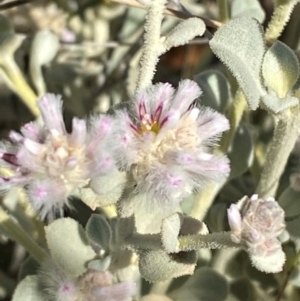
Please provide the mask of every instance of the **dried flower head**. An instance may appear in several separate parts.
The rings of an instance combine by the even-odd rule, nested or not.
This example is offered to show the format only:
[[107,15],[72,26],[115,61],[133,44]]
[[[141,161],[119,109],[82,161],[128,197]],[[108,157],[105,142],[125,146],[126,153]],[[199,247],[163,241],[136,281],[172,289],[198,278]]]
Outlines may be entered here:
[[234,242],[245,244],[254,264],[256,262],[259,266],[255,267],[267,272],[275,272],[280,271],[285,260],[285,257],[279,241],[276,237],[285,229],[284,215],[284,211],[272,197],[265,199],[258,198],[258,195],[253,195],[251,198],[245,197],[236,204],[232,204],[228,210],[228,219],[232,234],[231,237]]
[[72,125],[72,132],[68,133],[65,127],[62,114],[62,102],[59,95],[47,94],[39,100],[38,105],[42,115],[43,123],[33,122],[24,125],[21,129],[21,134],[14,132],[10,133],[11,144],[3,144],[0,153],[2,167],[8,168],[13,175],[9,177],[0,177],[0,189],[4,190],[13,186],[21,186],[25,187],[30,200],[36,210],[40,212],[40,216],[44,218],[54,208],[60,208],[67,203],[68,196],[77,188],[85,184],[88,179],[107,174],[116,166],[109,145],[113,128],[113,119],[107,116],[102,116],[92,119],[89,129],[85,120],[73,118]]
[[135,193],[145,193],[153,200],[162,200],[168,204],[177,204],[195,189],[199,188],[208,180],[222,180],[229,174],[229,166],[227,158],[223,156],[216,156],[211,154],[211,147],[215,145],[221,133],[229,128],[228,120],[221,114],[208,108],[198,108],[195,103],[201,92],[197,84],[190,80],[183,80],[176,91],[168,84],[159,83],[136,95],[132,102],[132,106],[128,111],[123,110],[116,113],[116,118],[119,119],[120,127],[119,131],[121,143],[120,142],[118,161],[123,168],[131,171],[135,184]]

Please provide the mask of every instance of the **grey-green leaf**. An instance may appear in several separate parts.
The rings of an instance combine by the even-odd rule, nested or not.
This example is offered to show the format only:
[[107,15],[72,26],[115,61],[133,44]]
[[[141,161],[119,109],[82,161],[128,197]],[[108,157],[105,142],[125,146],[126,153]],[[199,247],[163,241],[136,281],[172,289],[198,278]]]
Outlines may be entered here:
[[246,97],[249,105],[252,110],[256,109],[259,105],[260,97],[266,93],[261,83],[260,78],[261,68],[263,57],[265,50],[264,36],[262,27],[257,20],[247,17],[241,17],[233,20],[221,27],[210,42],[211,49],[230,70],[236,78]]
[[45,228],[47,244],[50,251],[52,257],[57,264],[67,273],[71,276],[78,276],[83,273],[86,269],[86,263],[91,260],[97,255],[89,244],[85,233],[81,225],[74,220],[70,218],[63,218],[55,221]]
[[234,178],[240,175],[249,169],[252,164],[254,156],[254,152],[252,138],[250,133],[248,129],[245,125],[241,125],[237,130],[228,154],[231,163],[231,167],[230,178]]
[[220,112],[224,113],[226,108],[231,101],[232,97],[229,83],[225,76],[221,72],[214,70],[208,70],[196,75],[194,79],[198,84],[203,92],[201,99],[201,104],[212,108]]
[[92,214],[86,226],[86,233],[89,240],[99,246],[106,252],[110,251],[109,250],[112,234],[112,232],[110,226],[103,216],[98,214]]
[[286,227],[291,236],[292,236],[299,239],[300,237],[300,191],[297,191],[290,187],[288,187],[280,196],[278,200],[279,204],[284,209],[287,222],[286,223]]
[[201,268],[197,269],[193,276],[190,277],[180,289],[178,289],[170,294],[170,297],[175,300],[201,301],[224,301],[228,294],[228,285],[226,279],[221,275],[210,268],[206,267]]

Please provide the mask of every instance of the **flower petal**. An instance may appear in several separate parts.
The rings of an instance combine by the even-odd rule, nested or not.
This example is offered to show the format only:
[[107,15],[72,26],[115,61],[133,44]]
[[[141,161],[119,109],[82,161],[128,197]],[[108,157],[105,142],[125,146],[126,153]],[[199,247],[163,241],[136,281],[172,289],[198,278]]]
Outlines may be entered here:
[[60,134],[66,134],[66,131],[63,119],[62,112],[62,104],[61,97],[60,95],[50,94],[45,94],[38,102],[38,106],[41,111],[41,112],[44,122],[48,130],[55,129]]

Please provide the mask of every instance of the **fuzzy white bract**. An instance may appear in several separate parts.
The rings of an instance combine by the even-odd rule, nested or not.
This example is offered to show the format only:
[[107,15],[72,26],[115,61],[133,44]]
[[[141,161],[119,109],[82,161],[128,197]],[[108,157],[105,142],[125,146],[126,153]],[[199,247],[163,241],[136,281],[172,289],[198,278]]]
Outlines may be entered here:
[[281,245],[277,237],[285,228],[284,215],[284,211],[272,197],[265,199],[258,198],[258,195],[253,195],[251,198],[245,197],[236,204],[232,204],[228,210],[228,219],[231,230],[231,237],[234,242],[245,244],[253,264],[260,270],[266,272],[273,273],[281,271],[285,260],[285,256],[282,250]]
[[115,168],[115,162],[110,145],[112,139],[113,125],[114,121],[111,117],[102,115],[92,118],[89,125],[85,120],[73,118],[72,125],[72,132],[68,133],[65,127],[62,114],[62,102],[59,95],[47,94],[37,102],[42,114],[43,124],[32,122],[24,125],[21,129],[21,133],[11,132],[10,137],[11,143],[3,144],[0,148],[1,167],[8,168],[13,175],[8,177],[2,176],[0,180],[0,189],[4,190],[14,186],[21,186],[25,187],[29,198],[35,208],[43,218],[55,208],[62,208],[67,202],[68,197],[76,188],[85,184],[88,179],[99,176],[105,175]]
[[119,136],[120,142],[117,161],[122,168],[131,172],[135,183],[134,193],[146,194],[148,199],[157,200],[164,205],[177,205],[182,199],[190,194],[195,189],[200,189],[207,180],[217,181],[226,178],[230,170],[228,159],[224,156],[216,156],[211,153],[211,147],[215,146],[221,133],[229,129],[229,122],[223,115],[209,108],[197,107],[195,101],[201,95],[201,91],[196,82],[189,80],[181,81],[177,90],[167,83],[161,83],[151,86],[145,91],[138,93],[131,102],[131,107],[127,110],[122,110],[115,112],[119,125]]

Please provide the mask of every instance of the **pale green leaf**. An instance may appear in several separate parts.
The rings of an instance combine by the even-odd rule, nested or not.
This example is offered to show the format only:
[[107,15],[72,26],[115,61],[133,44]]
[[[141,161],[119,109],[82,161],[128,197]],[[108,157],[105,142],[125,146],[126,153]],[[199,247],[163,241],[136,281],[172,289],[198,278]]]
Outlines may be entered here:
[[45,297],[42,293],[41,289],[39,287],[38,280],[37,276],[27,276],[25,279],[20,282],[15,291],[13,296],[12,301],[45,301]]
[[162,250],[157,250],[153,251],[141,251],[139,258],[139,265],[141,276],[147,280],[151,282],[156,282],[165,281],[174,277],[178,277],[184,275],[189,275],[193,274],[196,263],[196,255],[195,251],[185,252],[181,252],[177,254],[168,254]]
[[271,111],[274,113],[277,113],[291,107],[296,106],[299,104],[299,100],[295,97],[288,96],[284,98],[280,98],[274,95],[267,94],[263,96],[261,100],[264,105]]
[[168,50],[172,47],[176,47],[182,45],[184,45],[191,40],[197,36],[202,36],[204,33],[206,29],[206,25],[205,24],[201,19],[197,18],[188,18],[188,19],[181,22],[175,27],[165,39],[163,43],[164,48],[164,52]]
[[259,21],[262,24],[265,19],[265,12],[260,3],[258,0],[242,0],[244,1],[237,0],[233,0],[231,3],[231,17],[233,18],[245,16],[252,17]]
[[57,264],[67,273],[72,276],[78,276],[83,273],[86,269],[86,265],[88,261],[92,260],[96,255],[96,254],[89,244],[85,233],[81,225],[74,220],[69,218],[63,218],[55,221],[45,228],[47,244],[50,251],[52,257]]
[[265,85],[269,88],[276,92],[279,97],[282,98],[286,97],[288,92],[294,85],[296,83],[299,76],[299,65],[298,60],[296,56],[292,50],[286,45],[279,41],[277,41],[269,48],[264,57],[262,68],[262,73]]
[[242,17],[231,21],[220,28],[210,42],[211,49],[230,70],[236,78],[246,97],[250,108],[254,110],[258,107],[261,95],[267,94],[266,93],[260,81],[261,66],[265,49],[264,37],[263,30],[259,22],[254,19],[247,17]]
[[30,64],[33,65],[40,66],[48,63],[53,60],[53,59],[56,55],[59,48],[59,38],[52,31],[48,30],[42,30],[37,33],[34,38],[32,43],[30,55]]
[[179,245],[178,241],[178,237],[180,230],[182,222],[182,216],[177,213],[176,213],[163,220],[162,225],[161,235],[162,243],[164,248],[168,253],[177,252],[177,249]]

